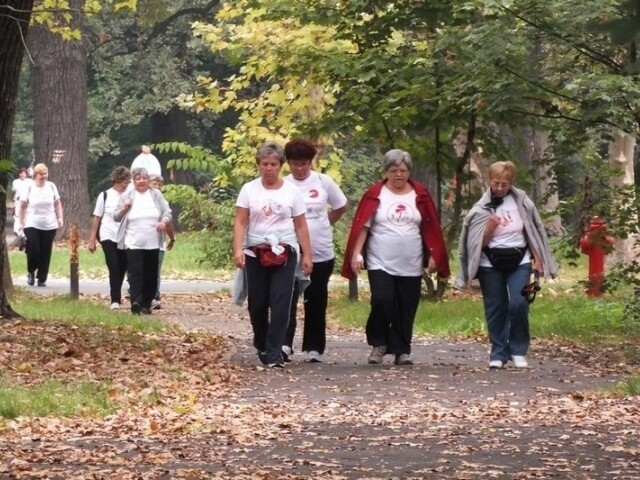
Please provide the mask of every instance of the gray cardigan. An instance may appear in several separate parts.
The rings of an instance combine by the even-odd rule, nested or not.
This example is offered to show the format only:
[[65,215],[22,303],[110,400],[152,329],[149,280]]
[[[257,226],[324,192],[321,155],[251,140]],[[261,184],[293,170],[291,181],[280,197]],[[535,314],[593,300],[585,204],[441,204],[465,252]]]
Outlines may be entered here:
[[[121,213],[124,203],[127,199],[131,199],[134,202],[136,190],[132,189],[121,196],[118,206],[113,215],[115,221],[120,222],[117,237],[118,249],[125,249],[125,236],[128,223],[128,213],[130,209],[128,209],[123,213]],[[167,201],[159,190],[151,187],[149,190],[151,192],[152,198],[156,207],[160,213],[158,221],[164,221],[168,223],[172,221],[172,213]],[[159,237],[159,241],[162,242],[162,232],[157,232]]]
[[[458,245],[459,262],[458,273],[454,282],[454,289],[464,289],[477,275],[481,255],[483,246],[482,241],[488,217],[493,214],[493,210],[487,206],[491,199],[491,193],[488,189],[465,217]],[[558,265],[552,253],[544,225],[537,209],[532,201],[523,190],[512,187],[511,194],[516,202],[521,217],[523,221],[525,235],[528,247],[532,253],[540,259],[543,265],[545,277],[556,278],[558,271]]]

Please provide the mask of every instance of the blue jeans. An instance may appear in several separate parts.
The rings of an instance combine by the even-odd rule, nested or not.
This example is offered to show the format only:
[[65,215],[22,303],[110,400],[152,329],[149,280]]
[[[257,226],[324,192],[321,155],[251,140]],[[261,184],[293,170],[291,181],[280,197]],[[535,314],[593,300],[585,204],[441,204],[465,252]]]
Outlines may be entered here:
[[478,271],[478,278],[482,292],[489,337],[491,344],[490,360],[500,360],[504,362],[510,360],[512,355],[526,355],[530,343],[529,322],[528,318],[529,304],[521,293],[522,289],[529,281],[531,269],[531,263],[521,264],[516,270],[509,273],[503,273],[493,268],[485,267],[480,267]]

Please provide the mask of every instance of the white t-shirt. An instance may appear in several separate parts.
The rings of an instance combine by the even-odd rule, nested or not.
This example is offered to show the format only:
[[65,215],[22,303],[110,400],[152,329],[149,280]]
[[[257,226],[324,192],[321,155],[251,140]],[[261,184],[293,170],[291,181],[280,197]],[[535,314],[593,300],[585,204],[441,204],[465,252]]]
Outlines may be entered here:
[[14,202],[18,202],[20,192],[28,185],[33,183],[33,179],[29,178],[20,179],[22,178],[17,178],[13,180],[12,185],[13,198]]
[[275,232],[282,234],[295,234],[293,217],[305,214],[305,206],[303,198],[299,190],[292,184],[285,181],[279,189],[265,189],[260,177],[245,184],[241,189],[236,202],[236,207],[249,208],[249,221],[247,233],[256,236],[266,236]]
[[125,234],[125,248],[130,249],[141,249],[148,250],[159,249],[162,241],[161,233],[155,230],[160,220],[160,213],[154,202],[150,189],[142,193],[136,191],[132,197],[133,202],[128,213],[128,222]]
[[391,275],[411,277],[421,276],[423,272],[423,245],[420,231],[421,215],[416,206],[416,194],[414,190],[404,194],[395,194],[383,185],[380,195],[380,204],[377,210],[366,226],[370,228],[366,246],[367,250],[367,270],[383,270]]
[[[497,226],[493,236],[487,245],[490,248],[501,248],[522,247],[526,246],[526,239],[524,235],[524,225],[516,204],[515,200],[512,195],[506,195],[503,199],[502,204],[497,207],[495,212],[501,219],[501,223]],[[491,267],[491,264],[483,251],[480,260],[479,265],[485,267]],[[530,262],[531,254],[527,251],[522,260],[521,264]]]
[[27,204],[25,215],[25,223],[24,228],[32,227],[41,230],[53,230],[58,228],[58,224],[54,204],[60,197],[57,188],[53,182],[46,181],[41,188],[34,182],[24,186],[19,195],[20,201],[25,201]]
[[97,199],[93,215],[101,218],[99,232],[100,241],[109,240],[117,243],[117,234],[120,223],[115,221],[113,216],[117,209],[121,197],[123,193],[119,192],[112,188],[111,188],[106,191],[106,201],[104,197],[104,192],[100,193]]
[[330,260],[334,258],[333,233],[328,214],[328,208],[337,209],[344,207],[347,203],[347,198],[335,182],[327,175],[312,171],[310,175],[304,180],[297,180],[290,174],[283,178],[297,186],[303,196],[306,209],[305,217],[307,221],[311,242],[313,262],[321,262]]
[[161,176],[161,166],[158,160],[154,155],[150,153],[146,154],[141,152],[133,161],[130,170],[132,171],[137,168],[142,168],[146,169],[149,175],[153,175],[153,174]]

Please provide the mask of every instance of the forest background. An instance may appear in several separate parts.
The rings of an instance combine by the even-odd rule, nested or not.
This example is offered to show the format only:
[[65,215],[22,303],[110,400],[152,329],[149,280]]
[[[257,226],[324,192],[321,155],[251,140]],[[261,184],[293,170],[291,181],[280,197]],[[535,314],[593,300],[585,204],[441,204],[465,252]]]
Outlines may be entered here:
[[[640,118],[637,41],[640,25],[640,1],[457,1],[413,2],[285,0],[92,2],[72,1],[21,1],[0,3],[0,30],[3,34],[1,110],[0,119],[2,174],[7,182],[13,171],[34,161],[47,163],[62,196],[67,226],[76,223],[86,237],[95,196],[108,186],[108,174],[114,165],[129,165],[142,144],[152,144],[166,174],[166,195],[179,210],[181,229],[208,231],[211,241],[203,255],[214,267],[228,266],[233,202],[240,184],[255,176],[254,152],[256,144],[272,138],[283,143],[297,135],[314,139],[322,149],[315,167],[335,177],[354,205],[366,186],[379,177],[379,157],[388,148],[408,149],[417,164],[412,176],[428,185],[437,201],[449,246],[453,253],[463,213],[485,187],[487,166],[494,160],[513,159],[519,166],[517,185],[526,189],[544,213],[559,257],[576,258],[579,240],[592,216],[603,216],[616,240],[614,255],[625,281],[635,281],[637,266],[633,244],[637,229],[636,174],[636,140]],[[8,74],[10,46],[22,51],[19,76]],[[348,219],[337,226],[338,253],[340,258]]]

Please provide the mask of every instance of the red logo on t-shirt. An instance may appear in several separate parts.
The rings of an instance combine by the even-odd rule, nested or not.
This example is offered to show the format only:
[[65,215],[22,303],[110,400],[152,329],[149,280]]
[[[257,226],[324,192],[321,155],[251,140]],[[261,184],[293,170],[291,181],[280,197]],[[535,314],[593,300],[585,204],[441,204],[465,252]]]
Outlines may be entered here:
[[308,193],[309,197],[312,198],[317,198],[319,195],[319,191],[315,189],[310,189]]
[[396,203],[391,205],[387,213],[387,217],[391,223],[395,224],[400,226],[409,224],[414,218],[414,214],[413,209],[409,205],[402,203]]

